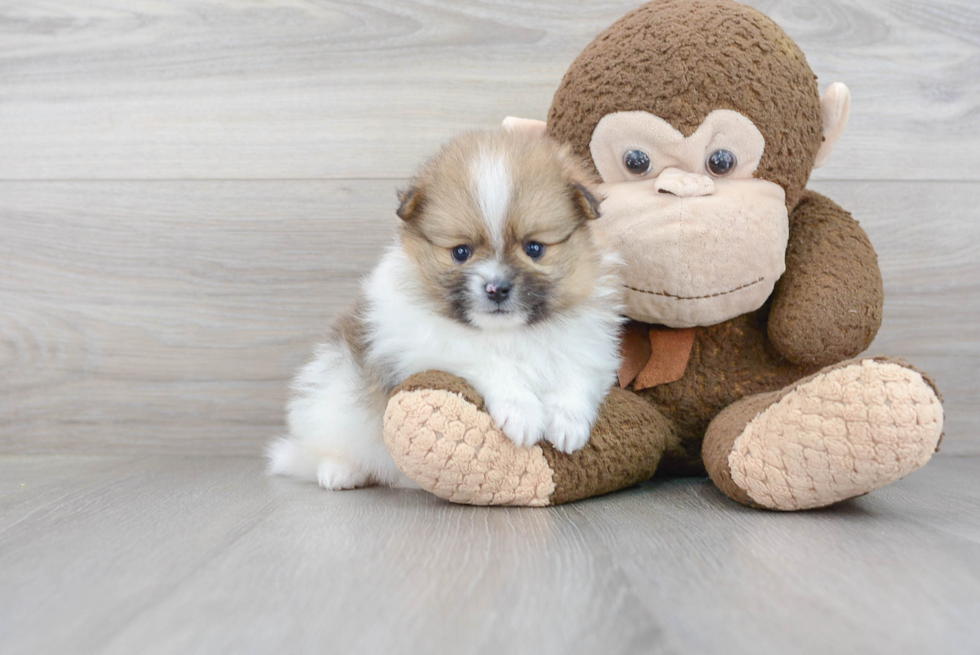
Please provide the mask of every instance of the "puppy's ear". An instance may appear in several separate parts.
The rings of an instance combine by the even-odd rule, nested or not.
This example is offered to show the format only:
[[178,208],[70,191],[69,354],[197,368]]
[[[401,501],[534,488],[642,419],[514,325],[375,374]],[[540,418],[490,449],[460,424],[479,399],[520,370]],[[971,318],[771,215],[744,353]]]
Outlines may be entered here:
[[421,210],[424,199],[421,189],[415,185],[407,189],[398,191],[398,196],[400,201],[400,205],[396,213],[403,221],[410,221]]
[[573,202],[587,220],[593,220],[599,218],[600,214],[600,206],[601,200],[591,191],[585,186],[580,183],[574,181],[569,183],[569,188]]

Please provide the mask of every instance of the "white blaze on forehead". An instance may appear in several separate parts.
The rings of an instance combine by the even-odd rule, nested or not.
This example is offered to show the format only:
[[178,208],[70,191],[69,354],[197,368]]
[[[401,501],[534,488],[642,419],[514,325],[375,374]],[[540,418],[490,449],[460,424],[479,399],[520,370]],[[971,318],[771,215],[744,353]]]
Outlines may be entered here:
[[510,172],[505,161],[501,156],[484,152],[474,162],[472,172],[475,195],[494,248],[499,253],[503,248],[504,240],[503,236],[507,212],[512,194],[512,186]]
[[491,259],[482,261],[472,268],[473,278],[477,280],[483,285],[491,281],[509,280],[511,276],[511,272],[507,266],[496,260]]

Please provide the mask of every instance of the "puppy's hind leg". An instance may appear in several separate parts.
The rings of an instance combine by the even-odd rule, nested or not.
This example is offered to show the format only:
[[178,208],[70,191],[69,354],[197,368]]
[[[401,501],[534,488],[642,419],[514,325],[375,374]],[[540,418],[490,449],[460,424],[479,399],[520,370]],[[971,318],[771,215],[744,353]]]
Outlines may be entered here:
[[294,398],[290,401],[287,414],[289,435],[273,442],[267,450],[270,473],[287,475],[317,482],[325,489],[338,490],[364,486],[377,480],[374,451],[385,448],[382,438],[381,408],[373,409],[364,397],[367,388],[361,370],[345,342],[323,344],[312,361],[300,370],[293,384]]
[[370,476],[363,469],[352,463],[328,457],[322,457],[317,468],[317,479],[320,486],[325,489],[332,490],[343,490],[366,486],[370,483]]

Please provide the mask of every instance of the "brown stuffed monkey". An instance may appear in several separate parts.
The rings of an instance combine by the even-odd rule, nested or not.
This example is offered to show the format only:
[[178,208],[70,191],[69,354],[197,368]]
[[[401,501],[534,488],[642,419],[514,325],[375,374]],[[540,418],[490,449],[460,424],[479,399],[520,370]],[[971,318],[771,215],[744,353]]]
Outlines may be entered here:
[[927,463],[942,435],[943,410],[932,380],[905,363],[887,358],[853,359],[870,345],[880,325],[883,293],[875,251],[857,221],[830,200],[805,188],[812,169],[825,161],[846,125],[850,102],[846,86],[834,83],[821,98],[814,75],[796,44],[766,15],[731,0],[657,0],[635,9],[598,36],[571,65],[554,97],[546,123],[508,118],[504,127],[566,142],[601,175],[604,199],[594,232],[617,248],[623,257],[627,315],[620,385],[606,400],[586,448],[567,456],[546,445],[518,449],[495,428],[479,397],[463,380],[436,371],[416,375],[396,390],[386,412],[385,437],[398,465],[424,489],[457,503],[541,506],[571,501],[613,491],[650,478],[655,472],[706,473],[728,497],[745,504],[784,511],[820,507],[881,488]]

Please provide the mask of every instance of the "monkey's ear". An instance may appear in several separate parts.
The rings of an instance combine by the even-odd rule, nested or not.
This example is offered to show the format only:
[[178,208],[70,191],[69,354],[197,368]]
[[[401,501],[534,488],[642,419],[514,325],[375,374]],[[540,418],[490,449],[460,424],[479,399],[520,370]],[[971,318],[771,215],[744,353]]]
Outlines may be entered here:
[[529,137],[536,138],[543,138],[546,134],[546,124],[544,121],[507,116],[502,122],[502,127],[505,132],[516,133],[521,133]]
[[842,83],[831,84],[821,99],[821,108],[824,139],[818,151],[813,168],[821,167],[827,160],[844,131],[848,121],[851,101],[849,89]]
[[409,221],[418,213],[422,206],[424,198],[421,189],[413,185],[407,189],[398,191],[398,196],[400,201],[400,205],[396,213],[403,221]]
[[600,214],[600,206],[601,200],[591,191],[582,184],[572,181],[569,185],[573,201],[587,219],[592,220],[599,218]]

